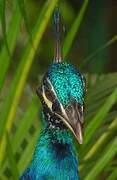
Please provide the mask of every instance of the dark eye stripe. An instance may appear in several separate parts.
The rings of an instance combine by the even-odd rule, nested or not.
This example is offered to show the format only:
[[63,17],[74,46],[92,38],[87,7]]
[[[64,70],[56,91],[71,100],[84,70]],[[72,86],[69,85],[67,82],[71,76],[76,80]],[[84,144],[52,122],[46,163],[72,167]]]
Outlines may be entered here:
[[43,85],[45,93],[46,96],[49,101],[53,102],[55,100],[55,96],[53,91],[51,85],[46,77],[45,77],[43,81]]
[[46,81],[48,80],[44,78],[43,83],[45,89],[46,86],[46,89],[51,90],[51,87],[48,81]]
[[59,112],[61,112],[61,108],[59,103],[57,99],[53,102],[52,109],[53,111],[61,113]]
[[47,88],[48,87],[44,86],[45,94],[48,100],[50,100],[52,103],[55,99],[55,96],[52,90]]

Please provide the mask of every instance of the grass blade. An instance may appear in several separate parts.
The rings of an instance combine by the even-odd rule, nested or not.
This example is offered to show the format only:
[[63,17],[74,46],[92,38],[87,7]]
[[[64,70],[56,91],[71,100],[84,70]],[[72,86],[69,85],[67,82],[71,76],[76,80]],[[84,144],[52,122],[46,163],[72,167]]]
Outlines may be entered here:
[[6,0],[1,0],[0,3],[0,17],[2,29],[3,38],[4,42],[7,52],[9,55],[10,57],[10,53],[7,41],[7,36],[6,29],[6,25],[5,14],[6,4]]
[[117,119],[113,120],[113,121],[108,128],[106,132],[101,135],[103,136],[100,136],[100,137],[96,142],[94,145],[86,155],[84,158],[84,160],[88,160],[90,158],[94,155],[97,150],[98,152],[98,148],[104,143],[106,139],[111,133],[111,132],[113,129],[114,127],[114,129],[117,128]]
[[39,135],[39,129],[37,129],[34,135],[30,141],[30,142],[23,153],[18,164],[18,167],[20,171],[20,173],[25,169],[31,160],[33,152],[34,152],[35,145],[38,137]]
[[[37,103],[37,99],[35,96],[32,100],[32,101],[27,108],[27,110],[22,118],[21,120],[20,118],[20,122],[19,122],[17,130],[12,139],[12,145],[13,153],[15,154],[18,150],[18,149],[28,133],[29,128],[32,126],[33,122],[33,121],[35,118],[39,110],[39,108],[40,104],[38,103],[39,101]],[[7,161],[6,163],[5,159],[1,169],[3,173],[7,165]],[[6,152],[6,156],[8,156],[7,150]]]
[[25,4],[24,0],[18,0],[18,4],[20,9],[21,15],[22,13],[22,17],[24,20],[25,25],[28,35],[29,35],[29,39],[33,47],[33,43],[32,36],[29,23],[26,11],[25,6]]
[[7,156],[9,164],[9,166],[11,170],[13,177],[14,180],[18,180],[19,174],[17,166],[14,155],[13,154],[13,150],[12,149],[10,140],[8,134],[7,137],[7,144],[8,148],[6,149],[8,149],[7,153],[8,151],[8,156]]
[[12,140],[13,153],[14,152],[16,152],[21,143],[25,137],[28,131],[32,124],[32,122],[36,116],[39,110],[39,104],[36,100],[38,99],[34,98],[31,103],[28,107],[26,112],[21,120],[21,124],[20,122],[19,127],[16,132]]
[[19,9],[17,5],[17,3],[14,11],[14,12],[12,16],[11,23],[10,23],[6,39],[8,45],[9,51],[10,52],[9,54],[5,44],[3,46],[0,53],[0,92],[2,88],[5,80],[6,76],[10,63],[10,62],[12,59],[10,55],[12,55],[12,54],[14,50],[17,37],[17,36],[19,29],[20,22],[21,18]]
[[91,54],[82,60],[80,61],[82,62],[79,67],[83,67],[84,65],[90,61],[94,61],[92,60],[91,59],[103,50],[111,45],[115,42],[117,41],[117,35],[116,35],[114,36],[107,42],[103,45],[101,46],[97,49]]
[[111,73],[111,74],[100,76],[102,78],[96,82],[93,87],[93,91],[91,87],[89,91],[88,92],[86,101],[87,99],[88,103],[90,103],[94,104],[94,100],[97,102],[98,99],[103,97],[104,95],[105,97],[105,93],[107,94],[114,90],[114,89],[117,85],[117,73]]
[[[103,133],[95,143],[94,145],[93,143],[93,145],[88,152],[88,154],[87,152],[85,156],[84,154],[83,162],[87,161],[87,163],[89,159],[95,156],[96,158],[96,153],[99,149],[101,145],[102,145],[106,142],[108,137],[112,134],[114,128],[115,130],[117,127],[117,117],[116,119],[112,121],[112,122],[109,126],[106,132]],[[85,163],[84,163],[80,165],[79,169],[80,171],[85,168]]]
[[86,145],[88,143],[96,129],[100,126],[100,123],[101,125],[104,118],[105,118],[108,112],[113,105],[116,101],[117,97],[117,89],[115,89],[113,93],[109,96],[105,103],[101,108],[97,114],[94,118],[89,124],[86,129],[85,134],[85,140],[84,145]]
[[116,180],[117,178],[117,167],[114,167],[116,168],[112,171],[111,175],[106,179],[109,180]]
[[75,36],[79,29],[85,14],[87,6],[89,1],[88,0],[84,0],[83,4],[78,15],[73,24],[70,30],[65,39],[63,46],[63,57],[65,58],[69,51],[72,45],[73,39],[74,41]]
[[107,166],[109,162],[114,156],[117,152],[117,148],[114,147],[117,147],[117,138],[116,138],[114,139],[113,139],[111,143],[109,143],[108,147],[107,145],[102,155],[99,159],[95,164],[95,165],[88,173],[88,175],[83,179],[86,180],[96,179],[97,175],[103,170],[105,166]]

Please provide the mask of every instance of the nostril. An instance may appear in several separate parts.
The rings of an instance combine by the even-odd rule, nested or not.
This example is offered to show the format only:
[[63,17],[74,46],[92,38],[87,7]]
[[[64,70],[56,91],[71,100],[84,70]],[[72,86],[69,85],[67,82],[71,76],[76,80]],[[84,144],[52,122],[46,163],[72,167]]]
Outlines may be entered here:
[[47,86],[44,86],[45,94],[48,100],[51,100],[49,101],[53,102],[55,98],[55,96],[52,90],[49,90],[45,87]]

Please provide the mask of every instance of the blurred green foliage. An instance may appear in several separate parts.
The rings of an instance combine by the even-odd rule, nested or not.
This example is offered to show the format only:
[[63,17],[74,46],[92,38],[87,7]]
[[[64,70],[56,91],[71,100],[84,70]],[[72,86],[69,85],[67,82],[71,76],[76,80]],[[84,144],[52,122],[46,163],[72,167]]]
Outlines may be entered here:
[[41,108],[40,103],[35,94],[36,86],[39,84],[43,74],[52,62],[54,54],[54,37],[52,18],[52,14],[58,2],[62,16],[62,21],[65,32],[61,32],[62,36],[63,55],[66,60],[69,61],[79,67],[82,72],[84,72],[87,80],[87,89],[85,117],[85,130],[84,144],[78,147],[79,168],[81,179],[91,180],[98,179],[102,179],[113,180],[117,178],[117,172],[116,168],[117,162],[116,156],[117,150],[117,140],[116,136],[117,120],[117,72],[116,51],[113,50],[116,47],[117,33],[114,29],[114,21],[109,21],[110,13],[115,11],[113,4],[104,2],[106,1],[96,1],[94,2],[86,0],[82,1],[68,1],[48,0],[44,1],[22,0],[1,0],[0,3],[0,179],[17,179],[22,172],[30,162],[37,138],[41,129],[41,122],[39,112]]

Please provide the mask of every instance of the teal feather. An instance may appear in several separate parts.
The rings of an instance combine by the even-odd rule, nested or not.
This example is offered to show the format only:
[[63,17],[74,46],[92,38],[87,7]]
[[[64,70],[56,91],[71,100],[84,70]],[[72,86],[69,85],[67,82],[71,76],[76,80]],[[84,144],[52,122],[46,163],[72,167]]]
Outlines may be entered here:
[[26,179],[25,176],[27,177],[28,176],[33,180],[47,179],[48,180],[73,180],[77,179],[78,180],[78,166],[77,161],[73,147],[72,139],[68,131],[64,130],[65,131],[55,130],[45,129],[41,135],[38,142],[37,143],[33,159],[28,169],[22,177],[21,179],[23,180]]
[[65,62],[61,63],[56,63],[52,64],[48,71],[48,76],[50,79],[53,85],[59,99],[64,106],[66,106],[68,105],[71,98],[74,98],[77,102],[82,104],[83,100],[83,83],[82,81],[80,72],[72,65]]

